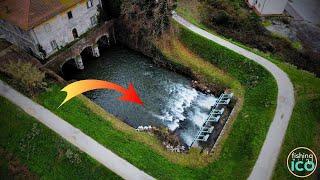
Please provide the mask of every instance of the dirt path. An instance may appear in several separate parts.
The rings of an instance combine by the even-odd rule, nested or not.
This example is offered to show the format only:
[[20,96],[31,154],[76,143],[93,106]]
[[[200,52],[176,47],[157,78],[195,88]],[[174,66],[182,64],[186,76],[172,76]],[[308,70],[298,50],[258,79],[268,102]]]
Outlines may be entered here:
[[109,169],[116,173],[118,175],[125,179],[129,179],[138,180],[145,179],[149,180],[154,179],[128,162],[107,149],[96,141],[54,114],[44,107],[39,105],[15,90],[0,80],[0,95],[6,98],[10,101],[15,104],[31,116],[35,118],[42,123],[61,136],[69,142],[77,147],[81,150],[86,153]]
[[274,64],[266,59],[251,52],[227,41],[223,39],[197,27],[187,21],[178,15],[174,11],[173,17],[176,21],[190,30],[218,44],[227,48],[252,60],[261,65],[273,75],[276,81],[278,86],[278,90],[277,105],[274,117],[272,122],[270,126],[264,143],[254,167],[250,175],[249,179],[271,179],[273,171],[277,162],[277,161],[285,135],[286,131],[294,106],[294,91],[293,86],[287,74],[284,72]]

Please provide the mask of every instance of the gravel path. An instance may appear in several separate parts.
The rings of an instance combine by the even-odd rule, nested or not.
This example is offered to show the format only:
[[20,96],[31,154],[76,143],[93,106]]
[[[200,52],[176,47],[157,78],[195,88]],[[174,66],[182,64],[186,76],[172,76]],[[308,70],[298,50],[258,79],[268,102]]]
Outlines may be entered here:
[[154,179],[128,162],[107,149],[96,141],[54,114],[44,107],[39,105],[15,90],[0,80],[0,95],[6,98],[10,101],[15,104],[22,109],[31,116],[35,118],[42,123],[61,136],[69,142],[77,147],[81,150],[86,153],[109,169],[116,173],[118,175],[125,179],[140,180],[149,180]]
[[254,180],[259,179],[271,179],[273,171],[277,162],[277,161],[285,135],[288,124],[291,117],[292,111],[294,107],[294,91],[293,86],[290,80],[285,72],[284,72],[274,64],[266,59],[251,52],[210,33],[195,26],[173,12],[173,17],[176,21],[190,30],[214,42],[248,58],[254,61],[262,66],[270,72],[274,77],[276,81],[278,86],[278,90],[277,105],[274,117],[269,129],[261,151],[249,178]]

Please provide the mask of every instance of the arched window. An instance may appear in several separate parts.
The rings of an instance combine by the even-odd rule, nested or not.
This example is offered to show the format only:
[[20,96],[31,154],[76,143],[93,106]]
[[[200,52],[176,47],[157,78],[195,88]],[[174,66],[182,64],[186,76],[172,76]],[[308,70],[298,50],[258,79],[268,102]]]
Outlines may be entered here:
[[79,36],[78,37],[78,33],[75,27],[72,31],[72,32],[74,39],[78,38]]

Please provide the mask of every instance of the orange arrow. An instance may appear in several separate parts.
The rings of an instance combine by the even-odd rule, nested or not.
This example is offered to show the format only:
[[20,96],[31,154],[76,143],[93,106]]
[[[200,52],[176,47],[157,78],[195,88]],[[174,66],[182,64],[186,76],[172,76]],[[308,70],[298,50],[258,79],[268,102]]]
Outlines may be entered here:
[[71,99],[76,96],[85,92],[93,90],[102,89],[108,89],[117,91],[121,93],[123,95],[118,99],[120,100],[138,104],[143,106],[143,103],[140,98],[136,92],[132,83],[130,83],[128,89],[126,89],[121,86],[114,83],[109,82],[100,80],[82,80],[70,84],[65,87],[61,90],[67,92],[67,96],[58,108]]

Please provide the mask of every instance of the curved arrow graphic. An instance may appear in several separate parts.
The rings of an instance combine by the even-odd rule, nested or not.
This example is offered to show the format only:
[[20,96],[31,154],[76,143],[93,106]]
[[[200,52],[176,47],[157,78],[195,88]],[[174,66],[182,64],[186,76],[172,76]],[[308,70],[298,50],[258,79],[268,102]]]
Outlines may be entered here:
[[70,84],[65,87],[61,90],[67,92],[67,96],[58,108],[71,99],[76,96],[88,91],[100,89],[108,89],[117,91],[121,93],[122,95],[119,99],[119,100],[134,103],[141,105],[143,105],[142,101],[136,92],[132,83],[130,83],[128,89],[114,83],[109,82],[101,80],[82,80]]

